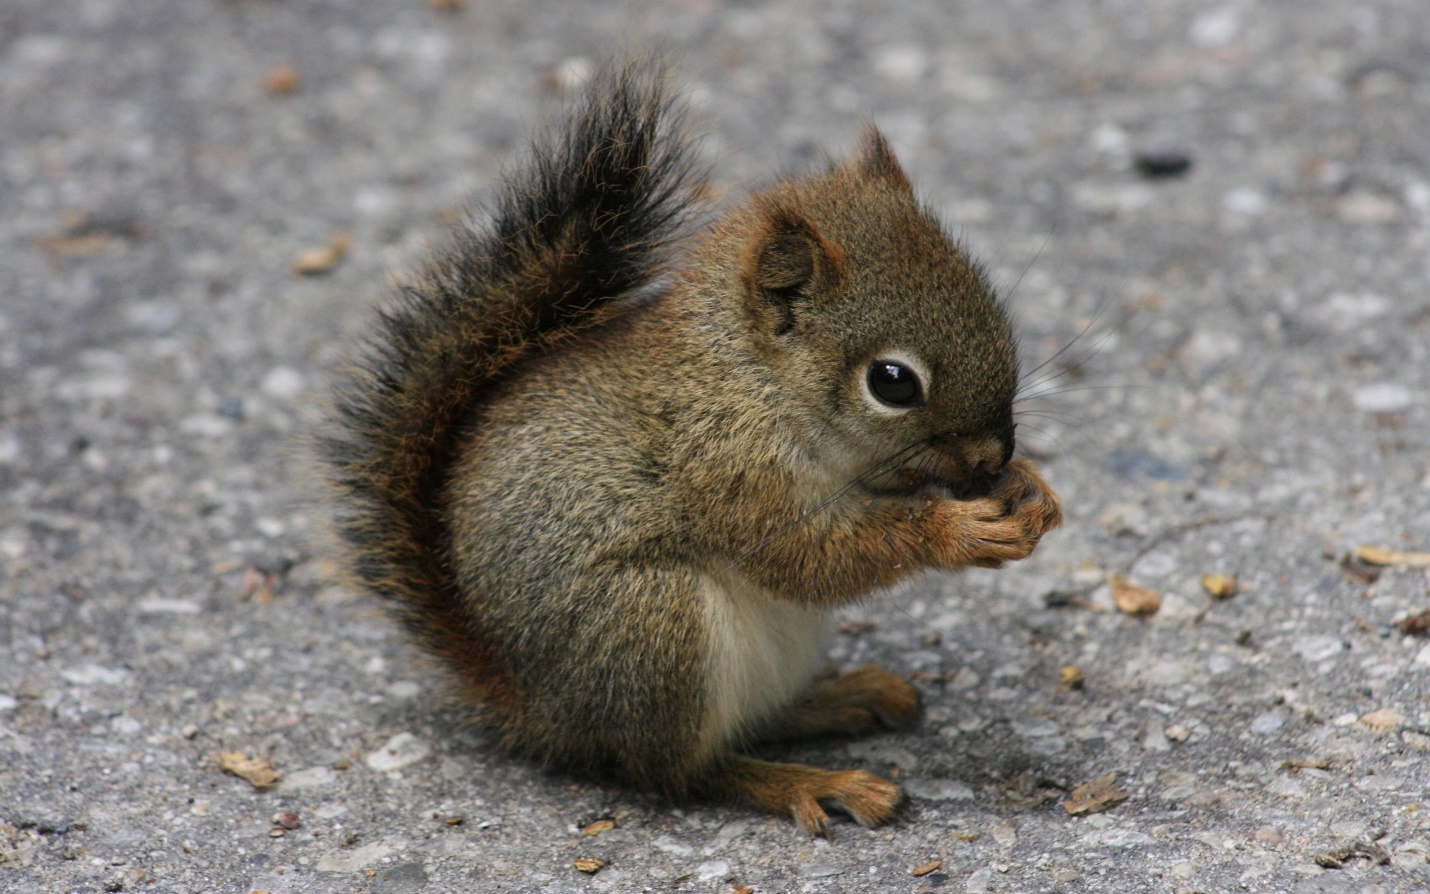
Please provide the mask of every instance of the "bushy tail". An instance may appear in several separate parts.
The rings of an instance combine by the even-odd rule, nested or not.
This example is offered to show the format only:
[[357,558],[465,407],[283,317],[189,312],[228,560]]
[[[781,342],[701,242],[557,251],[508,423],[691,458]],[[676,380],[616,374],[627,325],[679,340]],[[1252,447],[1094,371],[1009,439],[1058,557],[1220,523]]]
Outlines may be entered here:
[[353,568],[362,583],[389,599],[395,612],[421,645],[456,668],[459,678],[489,697],[501,694],[499,660],[484,647],[479,622],[465,615],[453,586],[438,507],[453,448],[453,427],[463,412],[516,360],[553,338],[601,320],[612,301],[653,281],[690,207],[693,187],[691,154],[681,118],[654,66],[613,68],[596,76],[576,110],[533,145],[525,167],[508,177],[485,225],[467,224],[384,314],[372,350],[340,389],[335,431],[323,438],[323,450],[342,498],[338,530],[353,553]]

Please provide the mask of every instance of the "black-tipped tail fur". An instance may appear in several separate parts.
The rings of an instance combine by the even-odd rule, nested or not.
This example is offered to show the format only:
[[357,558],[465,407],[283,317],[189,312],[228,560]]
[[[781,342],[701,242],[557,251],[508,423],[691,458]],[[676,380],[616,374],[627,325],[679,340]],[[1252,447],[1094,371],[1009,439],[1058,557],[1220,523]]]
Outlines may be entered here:
[[657,66],[611,67],[594,78],[577,110],[535,143],[525,166],[507,178],[486,223],[466,225],[385,312],[371,350],[341,387],[334,429],[322,438],[322,448],[346,509],[337,523],[360,581],[385,597],[419,643],[458,671],[455,677],[498,706],[509,695],[499,657],[486,646],[478,622],[464,612],[453,588],[439,517],[443,479],[453,451],[452,426],[515,361],[553,339],[606,318],[613,301],[650,283],[661,271],[669,246],[691,208],[694,189],[689,143],[681,131],[682,115],[667,93]]

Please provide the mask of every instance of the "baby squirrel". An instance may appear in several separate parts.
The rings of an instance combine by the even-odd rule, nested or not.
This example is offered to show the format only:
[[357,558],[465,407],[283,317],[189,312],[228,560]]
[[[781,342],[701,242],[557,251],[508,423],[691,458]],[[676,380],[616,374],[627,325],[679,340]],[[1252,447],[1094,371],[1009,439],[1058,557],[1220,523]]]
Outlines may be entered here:
[[525,167],[507,179],[487,223],[462,227],[383,314],[375,343],[343,386],[325,454],[340,494],[337,524],[358,580],[384,598],[419,646],[441,661],[511,749],[573,772],[605,774],[677,799],[722,799],[792,816],[809,833],[826,834],[829,806],[870,827],[891,820],[904,795],[896,785],[869,772],[767,762],[746,754],[758,742],[906,727],[917,719],[921,700],[909,682],[872,665],[841,674],[825,670],[822,652],[829,611],[928,568],[994,567],[1026,556],[1061,519],[1058,500],[1028,461],[1012,459],[1017,365],[1011,328],[985,277],[919,202],[884,138],[871,126],[856,157],[819,174],[776,182],[723,215],[686,251],[676,245],[702,194],[680,112],[656,66],[624,65],[597,74],[574,113],[534,145]]

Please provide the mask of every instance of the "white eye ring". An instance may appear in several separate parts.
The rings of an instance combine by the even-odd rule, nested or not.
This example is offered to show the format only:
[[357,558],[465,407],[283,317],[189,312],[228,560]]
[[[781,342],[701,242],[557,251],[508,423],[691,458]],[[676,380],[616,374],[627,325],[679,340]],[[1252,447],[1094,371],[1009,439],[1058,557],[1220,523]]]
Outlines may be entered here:
[[[926,365],[906,352],[893,350],[879,351],[858,371],[861,393],[866,403],[877,412],[886,415],[901,415],[924,405],[928,398],[930,380]],[[907,375],[906,379],[900,379],[900,375]]]

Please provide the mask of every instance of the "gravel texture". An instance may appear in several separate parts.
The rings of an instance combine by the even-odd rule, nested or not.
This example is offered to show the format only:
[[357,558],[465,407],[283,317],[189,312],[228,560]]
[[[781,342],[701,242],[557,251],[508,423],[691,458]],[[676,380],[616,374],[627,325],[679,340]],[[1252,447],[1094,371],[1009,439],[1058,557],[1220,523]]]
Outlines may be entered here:
[[[446,11],[417,1],[7,0],[0,14],[0,891],[13,892],[713,891],[1378,891],[1430,891],[1430,640],[1395,626],[1430,605],[1426,569],[1343,561],[1358,546],[1430,550],[1430,44],[1421,2],[828,2],[620,4],[493,0]],[[839,821],[832,842],[808,840],[786,819],[666,803],[618,788],[576,782],[493,753],[369,599],[329,582],[298,436],[313,420],[324,377],[364,329],[392,271],[414,261],[468,195],[481,195],[589,59],[659,42],[680,62],[704,126],[716,185],[731,192],[848,149],[866,117],[883,126],[921,189],[1010,293],[1030,370],[1021,433],[1065,502],[1068,522],[1028,561],[1002,572],[930,577],[846,612],[834,659],[877,662],[920,679],[928,716],[915,733],[806,744],[782,753],[809,762],[896,774],[914,796],[903,822],[873,832]],[[219,769],[221,752],[270,760],[283,780],[265,791]],[[1139,618],[1114,610],[1108,574],[1160,594],[1160,610]],[[1069,790],[1106,776],[1126,800],[1070,816]],[[1214,601],[1198,581],[1205,573],[1237,577],[1237,593]],[[297,275],[295,260],[342,235],[348,249],[304,260],[326,272]]]

